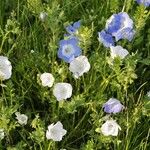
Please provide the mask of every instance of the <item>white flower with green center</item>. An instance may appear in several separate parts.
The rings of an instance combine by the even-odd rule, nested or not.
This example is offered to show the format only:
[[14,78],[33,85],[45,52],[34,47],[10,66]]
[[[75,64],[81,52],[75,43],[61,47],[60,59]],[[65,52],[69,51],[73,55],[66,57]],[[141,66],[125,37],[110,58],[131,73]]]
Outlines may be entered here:
[[81,56],[83,55],[80,56],[76,58],[72,61],[71,62],[69,68],[69,70],[74,74],[72,75],[76,78],[79,78],[81,76],[85,73],[89,71],[90,67],[90,64],[86,56]]
[[41,73],[40,79],[42,83],[42,86],[46,87],[44,86],[52,87],[54,82],[54,78],[52,74],[50,73],[43,73],[42,75]]
[[116,122],[117,121],[110,119],[112,120],[108,120],[102,125],[101,130],[102,134],[106,136],[111,136],[109,135],[116,136],[118,135],[118,131],[122,129],[121,128]]
[[59,121],[55,124],[56,125],[52,124],[48,126],[48,130],[46,132],[46,138],[48,139],[52,139],[54,141],[61,141],[63,137],[67,132],[64,128],[63,130],[63,126],[61,122]]
[[4,133],[4,129],[0,128],[0,140],[2,140],[4,138],[5,134]]
[[56,84],[55,85],[53,91],[53,95],[55,96],[58,101],[65,100],[68,98],[70,98],[72,95],[72,88],[71,84],[67,83],[58,83]]
[[111,52],[111,56],[114,60],[115,57],[121,57],[119,58],[123,59],[130,53],[128,51],[120,46],[114,46],[116,47],[112,46],[110,48]]
[[8,59],[8,58],[4,56],[0,56],[0,80],[6,80],[10,78],[12,74],[12,68],[11,63]]
[[27,123],[28,117],[24,114],[20,114],[20,112],[16,112],[15,115],[16,115],[16,119],[17,119],[19,124],[24,125],[28,124]]

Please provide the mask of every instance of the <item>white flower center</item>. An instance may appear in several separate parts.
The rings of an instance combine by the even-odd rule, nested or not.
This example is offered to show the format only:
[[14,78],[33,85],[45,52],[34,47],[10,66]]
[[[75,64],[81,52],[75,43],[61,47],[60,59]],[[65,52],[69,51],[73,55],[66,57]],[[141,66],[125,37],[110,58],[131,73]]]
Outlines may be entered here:
[[109,124],[108,127],[109,130],[112,130],[113,129],[113,125],[111,124]]
[[63,50],[62,51],[63,55],[65,55],[67,57],[74,53],[74,49],[72,45],[68,44],[70,45],[67,45],[63,46]]

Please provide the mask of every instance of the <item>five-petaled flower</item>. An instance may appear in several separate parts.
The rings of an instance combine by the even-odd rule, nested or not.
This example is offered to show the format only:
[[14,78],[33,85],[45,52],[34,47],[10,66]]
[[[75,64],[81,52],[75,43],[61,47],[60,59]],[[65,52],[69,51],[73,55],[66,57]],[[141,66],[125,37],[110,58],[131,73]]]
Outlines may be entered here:
[[136,0],[138,4],[142,4],[146,7],[150,6],[150,0]]
[[81,49],[78,45],[78,40],[75,38],[70,38],[72,39],[62,40],[61,40],[59,44],[58,57],[62,59],[66,62],[70,63],[74,58],[79,56],[80,54],[81,56]]
[[81,76],[86,72],[88,72],[90,68],[90,64],[86,56],[82,56],[82,55],[78,57],[73,60],[70,64],[69,69],[73,74],[73,75],[75,78],[79,78]]
[[42,83],[42,86],[45,86],[52,87],[52,86],[54,82],[54,78],[52,74],[50,73],[43,73],[42,75],[41,73],[40,79]]
[[12,74],[12,68],[11,63],[8,59],[8,58],[4,56],[0,56],[0,80],[6,80],[10,78]]
[[118,134],[118,130],[121,130],[121,127],[117,124],[115,120],[111,119],[109,120],[108,120],[102,125],[101,130],[101,131],[104,136],[108,136],[112,135],[113,136],[117,136]]
[[48,139],[52,139],[54,141],[61,141],[63,137],[67,132],[64,128],[63,130],[63,126],[61,122],[59,121],[55,124],[56,125],[52,124],[48,126],[48,130],[46,132],[46,138]]
[[123,59],[130,53],[128,51],[120,46],[111,46],[110,49],[110,53],[112,58],[114,59],[116,57],[121,57],[119,58]]
[[81,24],[81,21],[80,20],[76,22],[71,25],[67,26],[66,29],[67,32],[72,35],[72,34],[76,33],[76,31],[80,28]]
[[102,44],[106,47],[114,46],[114,40],[111,34],[105,32],[107,31],[103,30],[100,32],[98,32],[98,34],[99,38],[98,38],[101,43],[104,43]]
[[72,85],[68,83],[58,83],[54,85],[53,94],[56,98],[58,101],[65,100],[68,98],[70,98],[72,95]]
[[124,107],[120,102],[120,101],[114,98],[110,98],[105,104],[103,104],[104,111],[107,113],[113,113],[114,114],[120,112]]
[[107,20],[106,25],[106,32],[108,32],[110,34],[115,37],[116,41],[117,41],[121,39],[128,39],[130,41],[132,40],[135,33],[135,31],[133,29],[133,22],[132,20],[126,12],[121,12],[117,14],[114,14]]
[[27,116],[24,114],[20,114],[20,112],[16,112],[15,115],[16,115],[16,119],[17,119],[19,124],[24,125],[26,125],[27,124],[28,116]]

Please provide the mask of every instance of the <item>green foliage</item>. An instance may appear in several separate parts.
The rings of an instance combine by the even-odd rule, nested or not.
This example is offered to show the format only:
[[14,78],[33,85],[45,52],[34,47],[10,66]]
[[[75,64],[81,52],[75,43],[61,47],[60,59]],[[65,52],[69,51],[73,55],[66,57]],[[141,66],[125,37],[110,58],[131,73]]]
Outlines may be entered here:
[[30,133],[30,136],[33,141],[37,142],[37,144],[39,144],[44,141],[44,138],[45,136],[43,122],[39,119],[39,115],[37,115],[34,120],[33,120],[31,124],[32,128],[33,128],[36,130],[31,132],[33,133]]
[[143,104],[142,111],[143,115],[147,115],[146,116],[150,117],[150,98],[148,94],[147,94],[144,99]]
[[117,13],[119,11],[119,7],[120,3],[119,0],[110,0],[110,9],[111,13]]
[[134,15],[135,22],[135,26],[138,33],[142,28],[143,30],[144,25],[145,27],[146,22],[149,17],[150,13],[150,11],[146,10],[146,8],[142,5],[141,5],[138,7],[137,8]]
[[[7,20],[7,24],[6,22],[5,28],[3,31],[1,27],[0,28],[0,37],[2,37],[2,39],[0,45],[0,50],[1,54],[2,52],[7,54],[8,56],[16,46],[17,42],[16,41],[17,37],[21,34],[20,25],[18,21],[16,19],[16,14],[14,11],[10,14],[10,18],[8,19]],[[10,44],[9,49],[10,50],[6,50],[3,52],[4,47],[3,49],[5,43],[7,43],[9,46]]]
[[[62,149],[71,150],[126,150],[148,150],[150,146],[149,139],[150,132],[149,128],[150,120],[150,98],[144,94],[149,90],[150,80],[149,81],[150,50],[150,42],[149,17],[150,13],[149,8],[139,5],[133,0],[108,0],[92,0],[88,1],[84,0],[26,0],[20,0],[14,1],[10,0],[2,1],[0,8],[0,49],[1,55],[8,57],[12,64],[12,77],[8,80],[4,81],[0,83],[0,128],[4,129],[5,138],[0,141],[0,150],[23,150],[27,149],[40,150],[58,150]],[[129,55],[123,59],[118,58],[112,59],[110,56],[110,49],[104,47],[99,43],[97,32],[101,30],[105,27],[106,20],[114,13],[118,13],[122,11],[128,12],[130,17],[134,19],[134,23],[136,34],[132,42],[121,40],[116,44],[124,46],[129,52]],[[82,54],[87,56],[91,65],[90,71],[77,80],[73,77],[68,68],[68,64],[57,58],[57,53],[59,46],[59,41],[64,38],[66,32],[65,27],[70,24],[81,19],[81,27],[75,34],[78,38],[80,43],[79,45],[82,49]],[[73,94],[71,98],[63,101],[58,102],[53,95],[53,88],[46,87],[42,87],[40,79],[40,73],[49,72],[53,74],[55,78],[55,83],[62,82],[70,83],[73,87]],[[51,140],[47,140],[45,136],[48,125],[61,121],[67,133],[60,142],[55,142]],[[104,136],[101,131],[101,126],[108,118],[112,118],[117,121],[121,128],[117,137],[109,136]],[[125,107],[120,113],[107,115],[103,110],[102,106],[111,97],[118,98]],[[23,126],[18,123],[15,114],[18,111],[28,116],[28,124]],[[48,14],[44,21],[40,20],[39,16],[42,11]]]
[[91,39],[93,35],[93,29],[94,31],[93,26],[89,28],[88,27],[84,27],[83,25],[82,29],[81,27],[77,34],[77,37],[79,37],[81,49],[82,47],[84,49],[84,53],[83,51],[84,55],[88,52],[86,52],[90,47],[91,43]]
[[27,0],[27,6],[30,12],[31,11],[32,13],[39,14],[43,9],[42,1],[40,0]]

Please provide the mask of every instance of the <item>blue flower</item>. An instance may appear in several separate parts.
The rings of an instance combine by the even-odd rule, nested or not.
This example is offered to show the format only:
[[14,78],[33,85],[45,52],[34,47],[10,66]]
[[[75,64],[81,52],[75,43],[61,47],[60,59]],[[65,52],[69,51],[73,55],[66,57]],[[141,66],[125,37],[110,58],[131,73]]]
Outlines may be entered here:
[[81,24],[81,21],[80,20],[76,22],[72,25],[70,25],[66,27],[66,31],[70,34],[74,34],[79,28]]
[[112,15],[107,21],[106,24],[106,31],[111,34],[115,33],[116,32],[121,28],[122,20],[121,16],[117,14]]
[[74,38],[70,38],[72,39],[62,40],[60,41],[59,46],[60,46],[58,52],[58,57],[62,59],[66,62],[70,63],[74,58],[79,56],[80,54],[81,56],[81,50],[79,46],[78,45],[78,40]]
[[110,98],[103,106],[105,112],[108,113],[115,113],[113,114],[120,112],[124,107],[120,102],[120,101],[114,98]]
[[115,37],[116,41],[120,40],[121,39],[129,39],[127,40],[131,41],[135,33],[135,31],[133,29],[133,22],[131,18],[130,18],[126,12],[120,12],[122,13],[115,14],[110,17],[111,18],[107,20],[106,25],[106,32],[107,32],[113,36]]
[[150,0],[136,0],[138,4],[142,4],[146,7],[149,7],[150,5]]
[[98,32],[99,40],[102,44],[103,43],[104,46],[107,47],[114,46],[114,41],[112,35],[111,35],[105,32],[107,31],[103,30],[100,32]]
[[115,37],[116,42],[117,41],[121,39],[126,39],[130,41],[132,41],[133,38],[135,34],[135,30],[133,30],[130,28],[125,28],[123,29],[119,32],[113,34]]

